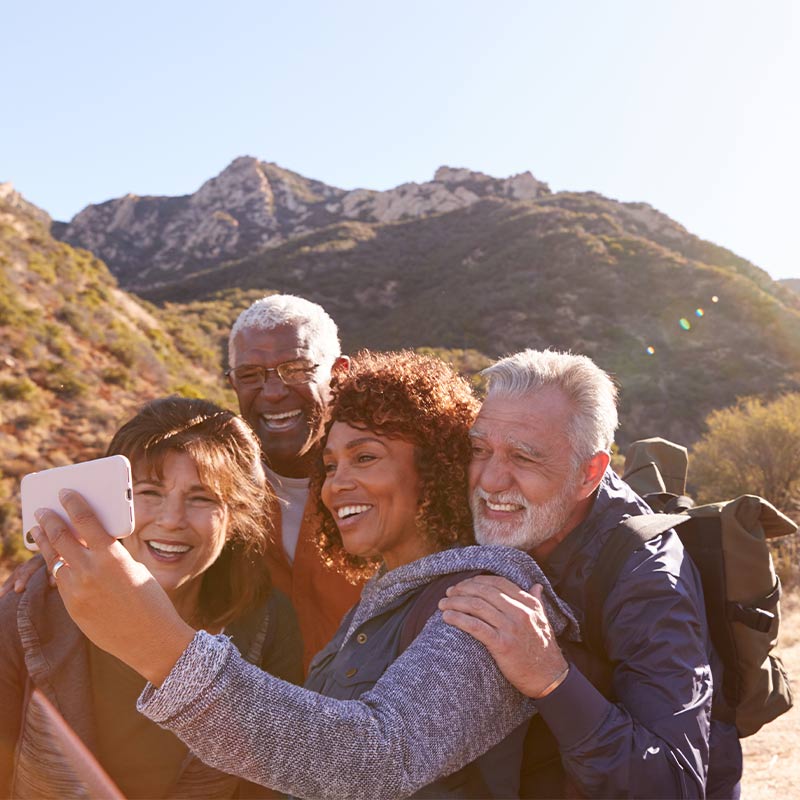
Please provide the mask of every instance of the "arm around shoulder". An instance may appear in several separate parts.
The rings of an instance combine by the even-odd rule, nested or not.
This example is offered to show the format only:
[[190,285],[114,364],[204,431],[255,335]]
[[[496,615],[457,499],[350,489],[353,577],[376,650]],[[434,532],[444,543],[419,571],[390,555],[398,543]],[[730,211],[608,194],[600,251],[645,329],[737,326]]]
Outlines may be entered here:
[[588,797],[612,796],[688,798],[703,797],[707,767],[712,686],[704,606],[696,570],[675,543],[655,541],[631,556],[603,608],[603,639],[612,670],[610,702],[573,666],[563,684],[537,706],[558,741],[565,770]]

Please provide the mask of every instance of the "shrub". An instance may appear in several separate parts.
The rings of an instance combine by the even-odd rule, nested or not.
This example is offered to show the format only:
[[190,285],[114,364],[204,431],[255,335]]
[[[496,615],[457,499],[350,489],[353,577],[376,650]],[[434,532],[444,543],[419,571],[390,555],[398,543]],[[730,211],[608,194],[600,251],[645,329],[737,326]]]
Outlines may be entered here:
[[85,395],[89,389],[89,385],[84,381],[68,367],[64,365],[56,365],[49,371],[44,380],[44,384],[47,389],[67,399],[77,398]]
[[0,397],[9,400],[24,400],[30,398],[36,393],[37,389],[36,385],[27,377],[0,381]]
[[102,370],[101,374],[102,380],[106,383],[116,385],[125,388],[130,388],[132,383],[131,376],[131,371],[118,367],[110,367]]
[[743,399],[736,406],[712,412],[706,419],[708,431],[692,450],[690,473],[699,501],[712,501],[748,493],[761,495],[782,510],[790,509],[793,497],[800,491],[800,394],[791,392],[769,403],[756,398]]
[[204,399],[207,393],[204,393],[201,389],[189,384],[183,383],[181,384],[173,385],[170,391],[174,394],[189,398],[200,399]]

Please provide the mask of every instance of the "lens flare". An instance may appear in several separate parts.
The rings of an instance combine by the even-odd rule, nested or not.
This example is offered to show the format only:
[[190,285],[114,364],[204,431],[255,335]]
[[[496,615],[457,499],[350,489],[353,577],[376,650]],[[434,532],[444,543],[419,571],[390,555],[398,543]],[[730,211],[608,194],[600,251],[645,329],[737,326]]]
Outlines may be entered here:
[[648,346],[646,349],[646,353],[649,355],[654,355],[655,353],[655,348],[652,346]]
[[683,330],[687,331],[691,329],[691,324],[688,319],[682,317],[679,321],[679,325]]
[[713,303],[718,303],[719,301],[719,300],[718,296],[714,295],[711,299]]
[[703,317],[705,313],[703,309],[698,307],[695,311],[695,315],[699,318]]

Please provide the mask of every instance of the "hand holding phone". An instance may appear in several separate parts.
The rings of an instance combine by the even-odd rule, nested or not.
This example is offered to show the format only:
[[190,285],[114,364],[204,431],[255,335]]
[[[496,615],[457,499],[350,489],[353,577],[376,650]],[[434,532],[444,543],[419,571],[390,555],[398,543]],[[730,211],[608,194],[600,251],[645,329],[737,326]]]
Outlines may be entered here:
[[67,521],[58,498],[59,490],[70,489],[81,494],[93,509],[98,519],[108,533],[115,538],[122,538],[131,534],[135,526],[131,470],[129,460],[121,454],[107,457],[45,470],[25,475],[21,482],[23,537],[25,547],[30,550],[39,550],[29,533],[37,523],[33,513],[40,508],[48,508],[58,513]]

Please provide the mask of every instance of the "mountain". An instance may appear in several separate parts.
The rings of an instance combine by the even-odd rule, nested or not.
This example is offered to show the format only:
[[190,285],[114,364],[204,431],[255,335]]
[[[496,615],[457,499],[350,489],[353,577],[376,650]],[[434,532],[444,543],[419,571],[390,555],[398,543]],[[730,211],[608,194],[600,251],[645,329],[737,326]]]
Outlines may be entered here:
[[339,323],[345,349],[421,347],[446,357],[471,374],[499,355],[526,347],[556,347],[586,353],[614,375],[622,389],[620,447],[640,437],[661,435],[689,445],[701,435],[706,414],[750,394],[766,398],[800,388],[800,295],[725,248],[696,237],[678,223],[645,203],[622,203],[595,193],[553,192],[529,173],[504,179],[442,166],[429,183],[406,184],[384,192],[338,189],[252,158],[240,158],[190,196],[168,198],[129,196],[86,208],[69,223],[54,223],[5,184],[0,189],[0,421],[0,527],[18,513],[12,499],[18,477],[31,468],[97,454],[114,426],[142,399],[175,390],[202,393],[234,406],[233,395],[220,387],[226,336],[233,318],[256,297],[275,291],[294,292],[323,304]]
[[[323,304],[339,323],[346,349],[420,347],[451,350],[449,357],[476,364],[520,348],[552,346],[587,353],[616,376],[623,389],[621,446],[640,436],[663,435],[689,445],[701,434],[707,413],[751,393],[765,396],[800,388],[800,295],[773,281],[767,273],[728,250],[694,236],[681,225],[645,203],[623,203],[595,193],[553,192],[529,173],[501,179],[464,169],[441,167],[429,183],[407,184],[386,191],[342,190],[248,157],[238,159],[194,194],[179,198],[127,197],[86,208],[57,234],[102,256],[121,283],[157,305],[184,310],[184,320],[223,319],[218,303],[233,311],[245,297],[272,291],[293,291]],[[223,337],[229,321],[216,330]]]
[[181,197],[139,197],[132,195],[85,208],[67,224],[58,223],[53,231],[65,242],[90,250],[107,263],[125,287],[137,289],[152,286],[227,261],[237,259],[280,244],[292,238],[348,219],[383,224],[466,207],[489,195],[528,200],[550,192],[528,172],[502,181],[470,171],[440,168],[432,182],[423,184],[408,183],[383,193],[361,189],[347,191],[310,180],[274,164],[260,162],[251,157],[239,157],[218,176],[206,182],[195,194]]
[[0,556],[14,552],[20,544],[18,490],[19,480],[26,472],[101,455],[115,428],[147,399],[175,392],[206,396],[232,405],[232,394],[224,392],[219,373],[219,341],[169,309],[159,309],[119,289],[107,267],[89,252],[55,240],[50,233],[51,219],[7,184],[0,184],[0,453]]

